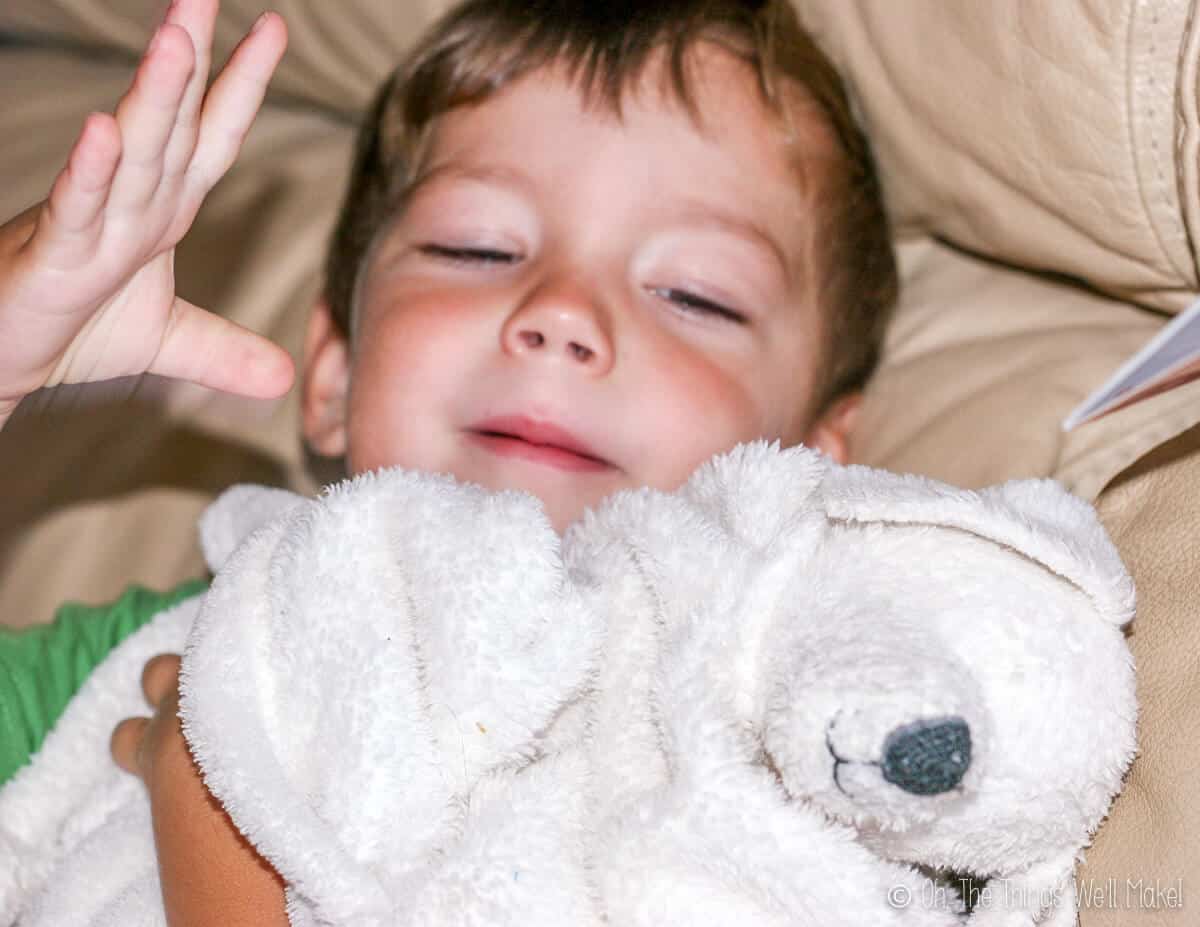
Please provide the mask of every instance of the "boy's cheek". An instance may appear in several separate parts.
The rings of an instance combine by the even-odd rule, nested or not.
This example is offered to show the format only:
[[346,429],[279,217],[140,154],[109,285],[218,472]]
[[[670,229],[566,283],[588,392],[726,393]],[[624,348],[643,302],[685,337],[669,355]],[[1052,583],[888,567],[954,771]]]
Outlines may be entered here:
[[640,453],[635,450],[630,459],[644,461],[646,483],[658,489],[672,491],[682,485],[700,465],[716,454],[726,451],[738,444],[764,436],[761,409],[736,388],[717,393],[698,388],[696,383],[689,388],[680,389],[671,399],[661,393],[651,404],[643,404],[642,420],[636,430],[644,446]]

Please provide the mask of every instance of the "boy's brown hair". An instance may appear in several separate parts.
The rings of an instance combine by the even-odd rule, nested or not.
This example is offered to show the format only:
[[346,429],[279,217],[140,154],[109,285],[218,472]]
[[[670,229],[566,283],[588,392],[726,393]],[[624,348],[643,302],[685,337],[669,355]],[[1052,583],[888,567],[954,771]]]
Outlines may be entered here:
[[834,67],[803,29],[787,0],[468,0],[444,15],[378,92],[360,133],[351,180],[326,261],[326,294],[336,325],[349,334],[359,273],[380,227],[401,205],[439,116],[460,105],[476,103],[525,74],[551,64],[564,64],[588,99],[598,94],[619,116],[622,97],[655,52],[665,51],[671,90],[695,117],[696,110],[686,68],[688,52],[699,40],[716,42],[753,66],[763,100],[785,124],[789,119],[782,84],[789,81],[805,93],[830,130],[843,157],[826,168],[818,186],[816,242],[825,343],[812,414],[817,414],[840,395],[862,388],[877,364],[885,326],[899,288],[889,228],[870,147],[854,121],[843,84]]

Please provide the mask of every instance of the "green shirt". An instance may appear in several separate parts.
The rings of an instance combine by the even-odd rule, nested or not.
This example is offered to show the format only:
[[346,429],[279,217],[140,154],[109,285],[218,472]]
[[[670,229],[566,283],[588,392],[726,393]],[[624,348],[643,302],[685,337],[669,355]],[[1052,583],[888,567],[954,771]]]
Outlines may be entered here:
[[45,737],[92,670],[122,641],[160,612],[206,589],[205,580],[192,580],[164,594],[133,585],[116,602],[103,606],[65,605],[58,610],[52,623],[19,630],[0,627],[0,785],[7,781],[40,747]]

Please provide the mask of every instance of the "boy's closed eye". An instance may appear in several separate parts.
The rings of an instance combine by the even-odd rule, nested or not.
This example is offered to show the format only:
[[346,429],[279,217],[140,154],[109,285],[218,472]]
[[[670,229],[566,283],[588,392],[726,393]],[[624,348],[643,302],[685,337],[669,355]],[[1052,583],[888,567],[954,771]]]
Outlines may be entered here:
[[659,287],[650,291],[671,301],[680,307],[688,311],[708,315],[714,315],[718,317],[740,325],[750,324],[748,318],[735,310],[716,302],[680,289]]
[[469,264],[478,263],[513,264],[519,259],[519,255],[494,249],[462,247],[457,247],[433,243],[419,245],[418,249],[421,253],[459,263]]
[[[741,325],[750,323],[746,316],[723,304],[679,288],[671,287],[647,287],[649,292],[666,300],[688,313],[712,316]],[[433,243],[426,243],[417,247],[420,253],[457,264],[488,264],[511,265],[520,260],[520,255],[495,249],[485,248],[458,247]]]

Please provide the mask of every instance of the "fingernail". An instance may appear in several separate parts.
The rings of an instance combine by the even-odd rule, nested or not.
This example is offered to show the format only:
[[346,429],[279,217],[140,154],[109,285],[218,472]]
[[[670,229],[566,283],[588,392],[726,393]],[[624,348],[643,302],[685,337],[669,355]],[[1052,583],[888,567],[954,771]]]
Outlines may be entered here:
[[269,12],[263,12],[256,20],[252,27],[251,32],[257,32],[265,23],[269,17]]

